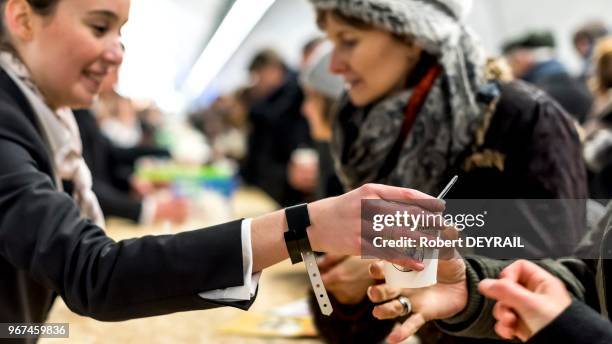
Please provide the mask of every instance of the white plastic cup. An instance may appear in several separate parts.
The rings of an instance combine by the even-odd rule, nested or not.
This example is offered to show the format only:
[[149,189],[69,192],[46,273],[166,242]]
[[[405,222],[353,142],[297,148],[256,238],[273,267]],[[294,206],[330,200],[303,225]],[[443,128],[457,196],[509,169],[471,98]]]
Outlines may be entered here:
[[420,271],[403,271],[404,269],[400,266],[389,262],[385,262],[384,267],[384,272],[386,283],[390,286],[396,288],[421,288],[430,286],[437,283],[438,249],[424,248],[423,255],[423,259],[424,269]]

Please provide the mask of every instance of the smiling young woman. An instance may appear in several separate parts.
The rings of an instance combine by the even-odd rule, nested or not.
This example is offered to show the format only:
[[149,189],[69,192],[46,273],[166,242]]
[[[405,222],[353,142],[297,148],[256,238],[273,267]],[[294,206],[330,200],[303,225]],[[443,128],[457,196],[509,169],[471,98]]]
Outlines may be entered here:
[[22,61],[28,68],[31,78],[51,108],[90,106],[99,89],[102,80],[110,68],[117,66],[122,62],[123,54],[120,43],[120,29],[127,20],[130,0],[113,1],[91,0],[84,1],[66,0],[53,0],[29,2],[24,0],[18,1],[4,1],[6,17],[4,39],[9,41]]
[[[288,222],[283,211],[171,236],[148,237],[116,243],[105,235],[103,217],[96,197],[92,191],[91,174],[82,157],[81,141],[70,107],[88,107],[99,90],[102,79],[120,63],[123,55],[119,40],[121,28],[128,18],[130,0],[1,0],[0,4],[2,29],[0,36],[0,163],[0,281],[0,323],[40,323],[44,321],[56,295],[61,296],[70,309],[80,314],[104,320],[119,320],[228,305],[247,309],[254,300],[259,271],[289,257],[283,237]],[[367,185],[350,193],[308,204],[310,223],[307,234],[314,250],[350,254],[359,254],[361,198],[409,199],[430,197],[415,191],[378,185]],[[62,185],[71,185],[72,195],[65,193]],[[343,218],[343,226],[337,227],[337,218]],[[218,299],[220,294],[231,299]]]

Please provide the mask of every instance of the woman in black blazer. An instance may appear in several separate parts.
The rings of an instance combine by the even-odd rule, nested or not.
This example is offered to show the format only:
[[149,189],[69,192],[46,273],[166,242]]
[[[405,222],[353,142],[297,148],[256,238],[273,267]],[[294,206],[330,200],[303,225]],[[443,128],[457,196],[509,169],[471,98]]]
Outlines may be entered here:
[[[122,58],[118,32],[128,16],[129,0],[0,0],[3,15],[0,58],[0,251],[0,322],[43,322],[57,294],[74,312],[103,320],[118,320],[227,305],[247,309],[253,301],[259,271],[288,257],[282,233],[287,227],[284,211],[279,211],[251,220],[236,221],[203,230],[115,242],[105,235],[99,206],[91,188],[91,176],[81,156],[80,140],[74,129],[74,117],[68,108],[89,107],[108,68],[118,65]],[[378,185],[367,185],[349,193],[309,204],[310,225],[308,234],[313,250],[343,254],[359,254],[360,199],[404,199],[430,197],[415,191]],[[207,291],[237,288],[231,300],[214,298]]]

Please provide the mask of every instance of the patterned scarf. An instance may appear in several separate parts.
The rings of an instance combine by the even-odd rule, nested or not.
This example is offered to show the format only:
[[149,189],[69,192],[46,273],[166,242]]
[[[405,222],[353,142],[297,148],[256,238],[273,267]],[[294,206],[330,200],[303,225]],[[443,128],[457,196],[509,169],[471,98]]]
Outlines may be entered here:
[[414,188],[430,194],[438,193],[445,183],[449,169],[458,164],[458,158],[472,146],[477,130],[482,127],[485,113],[491,110],[482,105],[478,107],[478,112],[471,112],[469,106],[460,99],[449,97],[448,76],[444,71],[434,84],[417,116],[400,152],[397,164],[388,175],[377,181],[377,177],[399,135],[404,118],[404,111],[414,90],[404,90],[370,106],[358,109],[345,97],[333,125],[332,151],[340,178],[346,188],[351,189],[369,182],[374,182]]
[[[332,152],[336,162],[336,169],[345,188],[351,189],[370,182],[409,187],[431,194],[439,192],[449,168],[455,165],[458,157],[473,143],[473,134],[482,122],[480,116],[472,119],[461,118],[462,123],[454,124],[453,112],[443,89],[443,77],[439,77],[434,84],[409,133],[401,150],[397,164],[388,175],[379,180],[376,179],[398,136],[404,119],[404,112],[413,90],[404,90],[366,108],[355,108],[345,96],[340,110],[334,121],[332,147]],[[453,127],[461,127],[464,131],[457,131]]]
[[105,228],[104,217],[97,198],[92,190],[92,175],[82,156],[82,145],[79,130],[72,112],[69,108],[63,108],[53,111],[45,102],[42,94],[31,79],[28,69],[21,61],[12,54],[7,52],[0,52],[0,65],[22,91],[30,104],[36,116],[51,155],[54,169],[54,176],[56,185],[59,191],[63,191],[62,180],[70,181],[74,184],[73,198],[81,210],[81,215],[91,220],[100,227]]

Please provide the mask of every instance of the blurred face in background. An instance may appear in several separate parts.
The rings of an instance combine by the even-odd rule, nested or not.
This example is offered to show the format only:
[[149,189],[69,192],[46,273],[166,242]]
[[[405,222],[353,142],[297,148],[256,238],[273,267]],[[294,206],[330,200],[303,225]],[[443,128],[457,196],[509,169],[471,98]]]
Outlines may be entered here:
[[589,58],[591,53],[592,47],[592,42],[587,37],[581,36],[583,37],[577,37],[574,41],[574,47],[578,54],[584,59]]
[[50,14],[42,15],[35,13],[26,0],[9,0],[6,5],[5,15],[7,28],[10,33],[11,41],[19,55],[30,71],[32,78],[44,96],[48,104],[53,108],[68,106],[73,107],[85,107],[90,106],[104,79],[112,69],[121,63],[123,55],[119,40],[121,27],[127,20],[131,0],[60,0]]
[[253,81],[253,91],[256,97],[259,98],[266,97],[283,85],[285,78],[285,71],[282,66],[274,64],[263,66],[255,70],[251,71],[251,78]]
[[521,78],[526,75],[535,63],[535,59],[531,50],[527,49],[522,49],[518,48],[520,49],[515,49],[507,53],[505,57],[512,71],[514,77]]
[[421,55],[422,49],[416,45],[399,38],[388,32],[374,28],[352,25],[330,12],[326,12],[320,21],[328,37],[334,44],[331,66],[331,71],[343,77],[349,89],[349,96],[353,104],[357,106],[363,106],[371,103],[393,92],[402,88],[418,62]]

